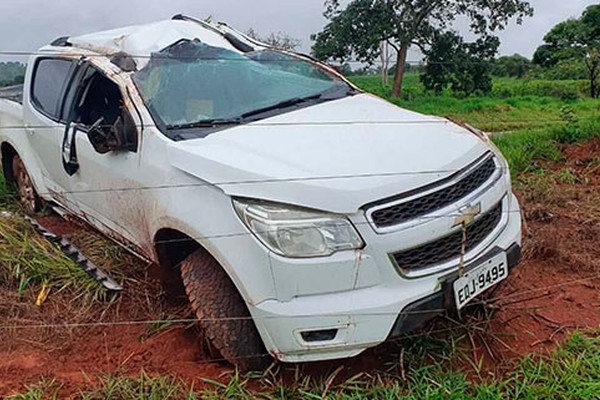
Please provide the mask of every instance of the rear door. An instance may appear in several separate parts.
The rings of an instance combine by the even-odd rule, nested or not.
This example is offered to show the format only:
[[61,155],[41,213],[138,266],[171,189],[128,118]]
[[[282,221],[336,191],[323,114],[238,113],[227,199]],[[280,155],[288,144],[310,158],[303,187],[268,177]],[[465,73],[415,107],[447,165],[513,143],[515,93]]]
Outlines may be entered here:
[[65,203],[64,192],[68,186],[68,176],[64,169],[62,159],[62,144],[66,126],[64,114],[64,105],[65,93],[72,81],[78,63],[74,60],[61,58],[44,57],[36,59],[32,71],[32,75],[27,96],[28,100],[24,105],[24,118],[30,142],[40,165],[46,186],[52,191],[51,195],[55,200],[72,209],[71,205]]

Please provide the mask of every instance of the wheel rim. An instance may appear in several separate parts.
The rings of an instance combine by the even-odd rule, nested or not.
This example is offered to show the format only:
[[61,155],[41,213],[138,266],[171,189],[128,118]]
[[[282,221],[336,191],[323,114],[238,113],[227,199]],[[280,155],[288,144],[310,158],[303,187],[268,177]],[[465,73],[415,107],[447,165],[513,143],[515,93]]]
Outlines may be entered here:
[[15,161],[14,172],[19,198],[20,204],[24,207],[27,212],[32,213],[36,211],[37,199],[36,192],[32,182],[21,160],[18,157]]

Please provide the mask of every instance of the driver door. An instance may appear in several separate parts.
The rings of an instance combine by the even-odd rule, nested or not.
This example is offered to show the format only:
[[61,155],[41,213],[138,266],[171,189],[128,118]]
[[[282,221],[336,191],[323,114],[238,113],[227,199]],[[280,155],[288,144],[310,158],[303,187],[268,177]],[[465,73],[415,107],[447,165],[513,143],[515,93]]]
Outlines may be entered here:
[[[67,100],[70,112],[63,142],[62,153],[64,169],[70,176],[68,183],[68,191],[73,201],[77,204],[83,218],[109,235],[122,241],[139,245],[141,227],[139,222],[144,220],[144,208],[139,206],[141,183],[139,179],[140,154],[138,150],[138,129],[124,100],[120,86],[93,66],[87,65],[78,76],[78,84],[74,86]],[[122,143],[114,138],[118,136],[127,138],[127,143]]]

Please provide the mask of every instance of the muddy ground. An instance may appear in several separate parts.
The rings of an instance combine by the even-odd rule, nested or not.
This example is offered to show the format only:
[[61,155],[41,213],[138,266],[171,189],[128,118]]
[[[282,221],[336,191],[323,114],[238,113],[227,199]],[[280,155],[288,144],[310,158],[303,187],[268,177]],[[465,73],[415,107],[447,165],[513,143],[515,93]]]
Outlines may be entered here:
[[[215,361],[201,350],[193,324],[127,324],[104,326],[58,327],[51,324],[140,321],[192,317],[187,308],[167,303],[161,295],[160,285],[145,264],[107,245],[98,247],[98,238],[84,227],[48,216],[43,222],[59,234],[68,236],[83,248],[93,248],[91,256],[112,271],[118,271],[128,277],[124,293],[117,299],[98,303],[84,297],[75,298],[68,292],[50,294],[41,307],[34,306],[36,292],[17,295],[14,285],[0,286],[0,397],[43,379],[54,379],[65,384],[62,391],[66,394],[95,385],[99,376],[138,374],[142,369],[151,374],[167,374],[176,376],[198,388],[205,384],[200,378],[219,379],[232,368],[227,364]],[[600,186],[600,141],[577,145],[568,145],[561,148],[567,161],[554,163],[539,161],[545,173],[534,173],[521,177],[515,188],[523,206],[526,222],[524,234],[524,261],[491,297],[490,305],[465,315],[465,322],[439,321],[427,328],[434,337],[443,339],[459,332],[464,333],[462,343],[468,350],[466,358],[484,359],[484,374],[499,373],[508,370],[519,357],[529,353],[547,351],[576,329],[596,328],[600,325]],[[405,370],[399,363],[402,346],[414,346],[414,337],[399,342],[383,345],[354,359],[337,362],[312,364],[299,367],[302,374],[326,375],[342,366],[341,376],[350,376],[359,372],[371,373],[380,370]],[[291,377],[299,372],[293,367],[285,367],[280,374]],[[23,325],[51,325],[24,328]],[[482,377],[480,369],[473,377]]]

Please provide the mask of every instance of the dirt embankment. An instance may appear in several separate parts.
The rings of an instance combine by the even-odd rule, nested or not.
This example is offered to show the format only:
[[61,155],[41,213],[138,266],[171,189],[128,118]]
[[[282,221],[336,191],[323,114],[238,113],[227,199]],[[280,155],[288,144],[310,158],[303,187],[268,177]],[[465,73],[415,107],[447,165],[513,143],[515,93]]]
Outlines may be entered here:
[[[85,298],[73,298],[68,292],[52,293],[40,308],[33,305],[37,293],[28,292],[18,297],[14,282],[0,285],[0,395],[23,389],[24,385],[39,382],[42,377],[63,382],[65,394],[94,384],[97,376],[137,374],[142,369],[151,374],[170,374],[198,387],[204,385],[200,378],[217,379],[232,368],[225,364],[211,361],[198,344],[196,328],[183,324],[129,324],[125,322],[192,317],[185,308],[167,305],[161,296],[158,282],[147,275],[147,266],[131,257],[117,256],[118,270],[129,276],[125,291],[119,298],[100,305]],[[600,324],[600,141],[579,145],[570,145],[563,148],[566,162],[547,164],[543,175],[533,174],[522,178],[523,182],[517,188],[526,219],[524,238],[524,261],[500,289],[491,295],[494,299],[491,317],[485,321],[488,340],[479,338],[470,342],[475,355],[485,356],[489,369],[500,370],[518,357],[531,352],[549,349],[574,329],[597,328]],[[337,363],[324,363],[301,367],[305,373],[320,374],[330,373],[341,365],[345,365],[345,373],[369,372],[398,363],[398,345],[384,345],[355,359]],[[51,217],[45,220],[56,232],[70,237],[84,249],[92,234],[80,226]],[[72,327],[67,329],[52,324],[112,322],[118,325]],[[94,253],[110,253],[109,248],[99,251],[96,245]],[[50,325],[43,327],[21,328],[24,325]],[[105,265],[115,271],[115,265]]]

